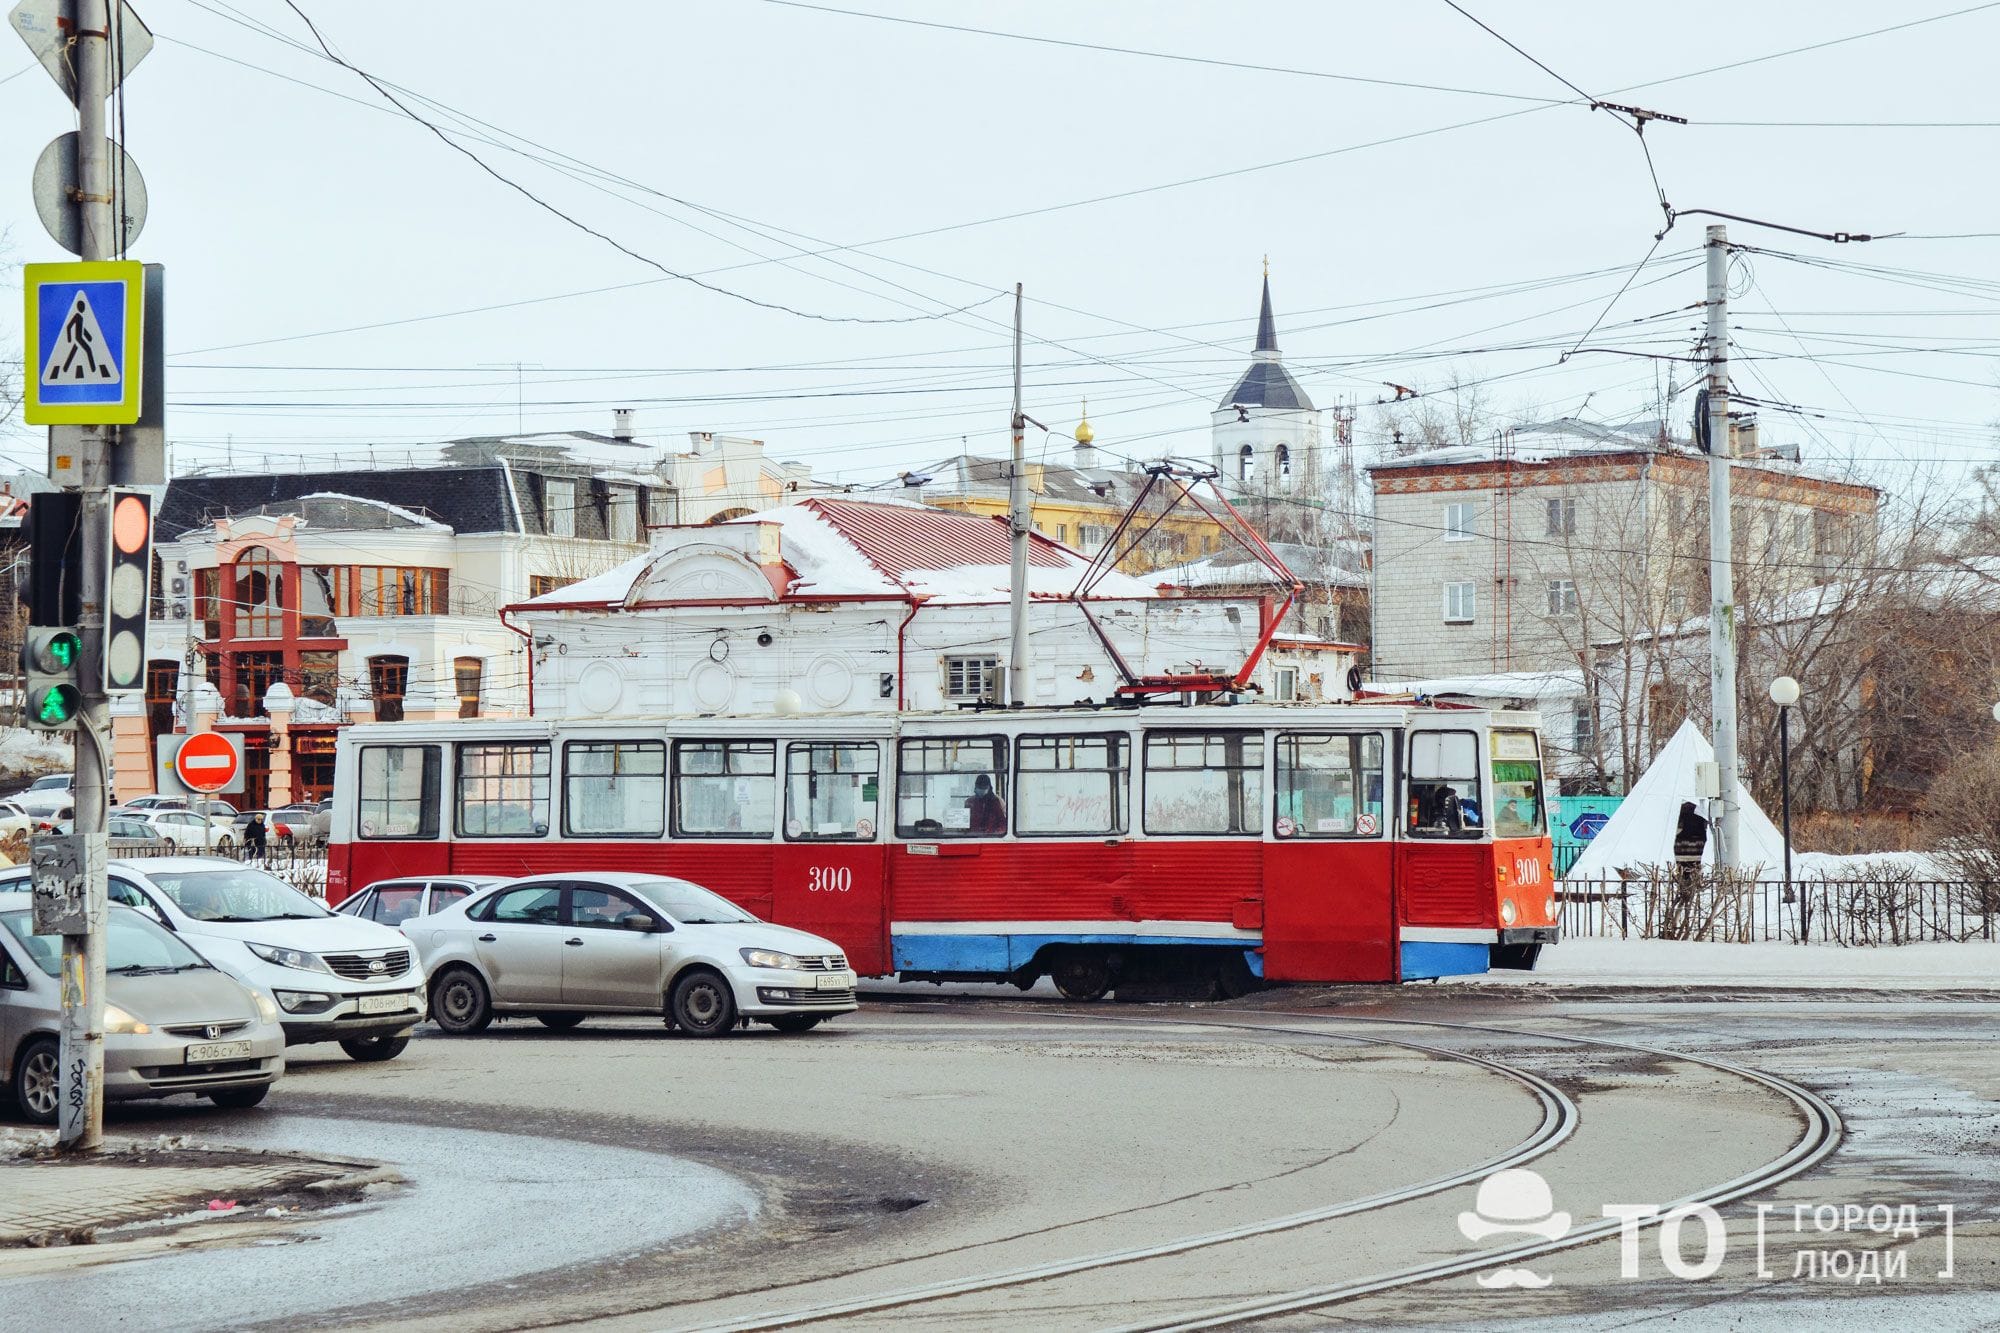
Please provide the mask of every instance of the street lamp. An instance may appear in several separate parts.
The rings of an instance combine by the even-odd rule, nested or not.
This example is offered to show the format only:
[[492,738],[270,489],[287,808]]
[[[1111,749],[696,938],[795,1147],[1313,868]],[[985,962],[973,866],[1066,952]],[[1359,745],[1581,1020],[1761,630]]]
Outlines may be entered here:
[[[1769,688],[1769,698],[1778,706],[1781,774],[1781,814],[1783,841],[1783,900],[1793,899],[1789,757],[1789,711],[1798,702],[1801,692],[1799,683],[1791,676],[1781,676],[1773,680]],[[1807,941],[1807,908],[1802,896],[1799,900],[1800,944]],[[1996,705],[1996,715],[2000,715],[2000,705]]]

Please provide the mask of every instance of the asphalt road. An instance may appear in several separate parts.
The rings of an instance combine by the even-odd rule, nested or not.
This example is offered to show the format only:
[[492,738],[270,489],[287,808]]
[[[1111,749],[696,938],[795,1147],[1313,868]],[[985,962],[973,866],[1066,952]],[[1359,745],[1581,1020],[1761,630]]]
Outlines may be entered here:
[[[410,1189],[273,1239],[0,1285],[0,1308],[69,1307],[68,1327],[147,1326],[353,1325],[458,1330],[580,1324],[616,1329],[816,1327],[864,1328],[1469,1327],[1794,1327],[1810,1319],[1943,1329],[1993,1326],[2000,1312],[2000,1004],[1962,1001],[1533,997],[1454,990],[1277,991],[1227,1005],[1118,1005],[914,995],[908,990],[797,1038],[760,1029],[713,1043],[680,1038],[642,1020],[593,1022],[569,1034],[507,1023],[476,1039],[421,1035],[396,1062],[368,1067],[307,1047],[264,1109],[227,1115],[194,1106],[118,1112],[119,1127],[377,1157],[402,1168]],[[1667,1270],[1660,1227],[1634,1231],[1631,1277],[1607,1206],[1712,1203],[1723,1229],[1713,1274],[1691,1281]],[[1551,1200],[1524,1220],[1478,1186],[1502,1167],[1538,1172]],[[1671,1226],[1683,1272],[1702,1259],[1710,1241],[1701,1214]],[[1466,1238],[1461,1215],[1485,1213],[1489,1222],[1541,1225]],[[1503,1267],[1548,1285],[1483,1287]]]

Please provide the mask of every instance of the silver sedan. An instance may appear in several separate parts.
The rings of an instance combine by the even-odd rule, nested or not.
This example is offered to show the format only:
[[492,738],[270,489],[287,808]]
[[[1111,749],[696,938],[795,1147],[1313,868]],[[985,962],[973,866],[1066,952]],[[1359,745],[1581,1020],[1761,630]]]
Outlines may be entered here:
[[[275,1002],[212,966],[170,932],[130,908],[112,904],[108,911],[104,1094],[107,1100],[159,1098],[185,1093],[203,1096],[226,1108],[258,1105],[284,1069],[284,1036]],[[33,934],[30,894],[0,892],[0,1067],[14,1112],[33,1123],[54,1123],[59,1104],[60,938]]]

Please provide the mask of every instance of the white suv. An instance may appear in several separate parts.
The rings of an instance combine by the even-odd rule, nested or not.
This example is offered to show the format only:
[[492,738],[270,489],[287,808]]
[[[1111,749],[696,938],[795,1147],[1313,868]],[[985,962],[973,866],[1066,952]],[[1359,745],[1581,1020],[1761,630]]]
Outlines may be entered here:
[[[166,926],[218,968],[275,997],[287,1045],[337,1041],[352,1058],[364,1061],[388,1060],[401,1053],[425,1010],[425,990],[408,940],[389,926],[336,914],[270,874],[229,860],[195,856],[167,856],[109,862],[110,900],[136,908]],[[0,872],[0,891],[27,888],[26,867]]]

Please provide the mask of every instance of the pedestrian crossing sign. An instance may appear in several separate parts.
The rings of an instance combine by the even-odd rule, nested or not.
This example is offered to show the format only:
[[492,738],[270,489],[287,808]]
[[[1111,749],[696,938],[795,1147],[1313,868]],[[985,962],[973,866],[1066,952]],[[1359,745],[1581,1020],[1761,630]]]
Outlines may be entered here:
[[30,263],[23,268],[26,321],[24,343],[30,359],[25,376],[24,420],[29,424],[134,424],[140,415],[144,277],[141,262]]

